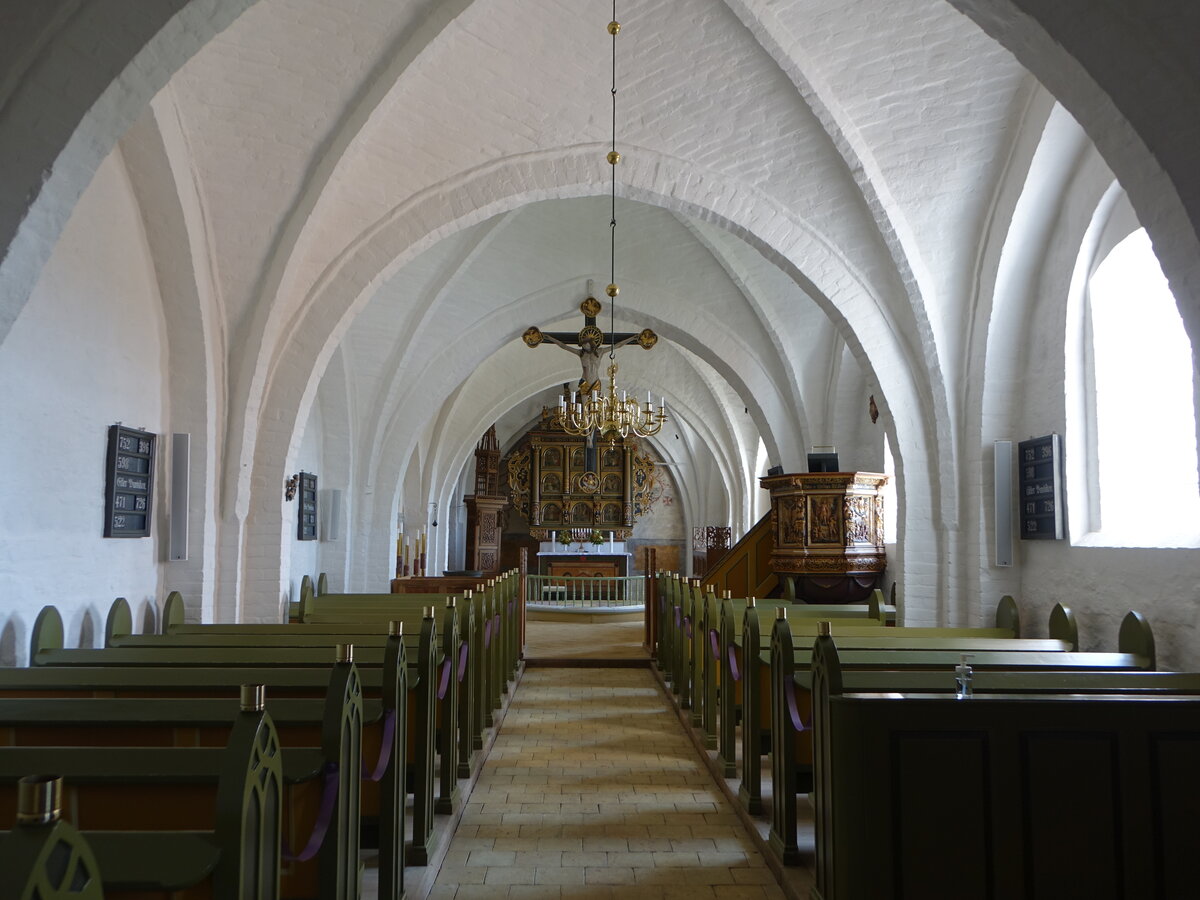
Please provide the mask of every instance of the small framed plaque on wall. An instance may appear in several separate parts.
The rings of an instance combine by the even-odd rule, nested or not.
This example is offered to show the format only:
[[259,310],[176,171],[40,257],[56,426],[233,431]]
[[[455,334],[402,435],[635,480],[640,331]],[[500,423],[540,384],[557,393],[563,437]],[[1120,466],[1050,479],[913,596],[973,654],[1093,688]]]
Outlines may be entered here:
[[297,539],[303,541],[317,540],[317,475],[309,473],[299,472],[298,495],[299,503]]
[[106,465],[105,515],[103,536],[107,538],[135,538],[148,536],[150,531],[155,465],[156,434],[118,425],[109,426]]
[[1022,540],[1051,540],[1064,538],[1064,516],[1062,478],[1062,448],[1060,435],[1053,434],[1020,442],[1018,447],[1020,535]]

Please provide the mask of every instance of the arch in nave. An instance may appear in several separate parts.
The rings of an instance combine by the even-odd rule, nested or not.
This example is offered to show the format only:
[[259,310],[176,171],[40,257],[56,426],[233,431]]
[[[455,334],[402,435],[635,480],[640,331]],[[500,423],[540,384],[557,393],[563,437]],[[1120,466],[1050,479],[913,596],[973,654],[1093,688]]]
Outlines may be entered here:
[[[1195,252],[1195,233],[1184,217],[1180,218],[1181,207],[1171,185],[1163,186],[1160,179],[1166,177],[1153,161],[1151,152],[1138,139],[1123,144],[1119,139],[1121,135],[1109,135],[1105,142],[1097,140],[1105,154],[1116,158],[1113,165],[1122,180],[1127,181],[1127,174],[1137,175],[1136,168],[1145,167],[1152,174],[1132,178],[1130,189],[1135,204],[1144,210],[1154,209],[1149,231],[1156,236],[1156,245],[1164,246],[1164,233],[1166,249],[1163,253],[1164,266],[1177,286],[1177,296],[1181,297],[1181,308],[1188,304],[1184,297],[1192,299],[1190,309],[1184,309],[1185,320],[1193,334],[1197,333],[1194,323],[1195,317],[1195,287],[1197,280],[1193,277],[1183,277],[1183,291],[1179,290],[1180,278],[1178,273],[1182,270],[1191,271],[1187,266],[1195,266],[1200,258],[1200,253]],[[63,185],[58,182],[51,184],[47,182],[47,187],[29,194],[36,199],[29,201],[33,206],[44,202],[56,208],[42,210],[48,215],[31,217],[41,219],[36,223],[30,224],[28,232],[24,230],[30,218],[20,215],[21,225],[16,230],[22,232],[21,236],[34,245],[44,242],[46,247],[52,246],[57,234],[53,217],[60,214],[64,216],[73,199],[69,197],[71,190],[64,190]],[[1026,32],[1022,29],[1031,29],[1038,38],[1037,23],[1031,24],[1022,19],[1024,12],[1020,3],[985,2],[980,1],[975,3],[961,2],[956,4],[961,7],[971,7],[974,14],[981,19],[991,12],[1008,15],[1012,19],[1011,23],[1000,23],[1013,29],[1008,34],[1010,39],[1002,37],[1006,45],[1016,45]],[[0,266],[10,265],[7,271],[0,269],[0,278],[4,279],[6,287],[6,313],[24,303],[24,297],[17,296],[9,305],[8,285],[15,285],[19,296],[22,277],[37,279],[35,275],[13,269],[28,266],[31,260],[34,267],[41,265],[37,261],[38,253],[29,253],[30,245],[24,245],[18,253],[10,252],[4,255],[4,260]],[[1105,108],[1091,111],[1095,115],[1080,115],[1081,121],[1090,126],[1088,130],[1094,137],[1097,119],[1115,116],[1131,133],[1132,130],[1117,111]],[[1124,79],[1123,85],[1112,85],[1105,83],[1110,80],[1099,78],[1112,95],[1120,93],[1128,100],[1130,95],[1144,87],[1136,79]],[[229,13],[234,9],[248,4],[224,4],[213,2],[205,4],[206,12],[237,16],[237,12]],[[1116,18],[1117,14],[1109,9],[1095,10],[1099,26],[1122,25]],[[1071,89],[1078,93],[1095,95],[1103,93],[1097,83],[1087,80],[1081,85]],[[1041,22],[1044,35],[1058,35],[1061,31],[1065,36],[1068,29],[1059,27],[1052,23]],[[129,50],[129,58],[133,58],[138,49],[135,45],[122,46],[114,50],[117,56]],[[200,3],[191,3],[186,7],[178,6],[180,17],[185,12],[195,12]],[[106,134],[101,128],[98,133],[89,134],[93,138],[97,138],[96,144],[103,146]],[[87,108],[89,116],[94,107],[85,100],[78,104],[80,109]],[[86,169],[86,152],[80,157],[73,158],[67,162],[76,163],[83,162]],[[41,158],[59,159],[57,152],[45,153]],[[217,29],[211,25],[196,28],[194,34],[202,35],[207,27]],[[175,49],[168,40],[159,49],[165,51]],[[1164,128],[1170,129],[1171,116],[1163,116]],[[1176,204],[1170,209],[1160,212],[1161,203]],[[6,327],[6,323],[12,320],[0,316],[0,327]],[[163,68],[170,71],[171,63],[169,59],[164,59]],[[1096,71],[1102,74],[1107,70],[1099,65],[1092,65]],[[1130,109],[1134,104],[1127,102],[1120,105],[1120,109]],[[1088,97],[1078,99],[1079,105],[1086,105]],[[57,170],[60,166],[56,163],[45,168]],[[10,249],[17,239],[4,243]],[[1155,108],[1154,104],[1148,103],[1144,105],[1148,109]],[[91,169],[86,173],[88,178],[96,166],[92,165]],[[125,85],[123,91],[139,85]],[[1173,245],[1170,239],[1173,236],[1179,238]],[[88,153],[96,152],[92,146],[87,148]],[[103,115],[110,110],[101,110],[96,114]],[[1178,183],[1187,184],[1186,179],[1180,178]],[[1072,70],[1073,66],[1064,66],[1063,70]],[[1057,95],[1063,93],[1058,89],[1052,87]],[[136,111],[141,109],[145,102],[136,106]],[[1042,68],[1051,64],[1043,60]],[[119,134],[122,129],[109,129]],[[99,83],[102,87],[107,83],[100,79]],[[1120,47],[1119,43],[1113,43],[1112,48]],[[1058,50],[1061,55],[1070,50]],[[152,41],[148,39],[143,46],[149,45]],[[66,178],[68,173],[64,171],[61,177]],[[1050,59],[1052,54],[1046,53],[1046,59]],[[1173,96],[1168,92],[1159,96]],[[1170,154],[1163,154],[1164,159],[1169,158]],[[130,117],[136,113],[126,111]],[[1026,62],[1036,72],[1033,64]],[[1079,115],[1079,107],[1073,107]],[[54,200],[56,196],[59,202],[55,205]],[[1073,42],[1066,42],[1069,48]],[[885,402],[894,399],[889,396]],[[112,141],[117,140],[114,133]],[[163,56],[172,56],[170,52]],[[74,175],[80,175],[77,169]],[[15,277],[10,280],[10,273]],[[118,63],[117,70],[122,68]],[[68,142],[64,137],[63,144]],[[172,21],[173,26],[179,24]],[[899,447],[905,446],[900,442]],[[80,132],[87,132],[86,128]]]
[[[835,323],[866,369],[873,372],[885,398],[905,398],[895,422],[903,438],[900,443],[934,470],[939,453],[927,449],[927,435],[937,434],[926,393],[916,387],[928,373],[911,359],[908,346],[894,333],[875,327],[882,308],[856,268],[813,234],[811,228],[764,198],[754,204],[746,203],[751,187],[722,184],[710,172],[702,183],[688,176],[686,165],[642,152],[626,176],[634,199],[661,204],[678,212],[721,222],[722,210],[710,208],[714,204],[741,218],[723,224],[749,242],[793,277]],[[330,277],[320,292],[320,301],[307,304],[311,314],[303,327],[295,330],[278,367],[280,371],[318,373],[332,346],[343,338],[353,314],[369,299],[359,288],[363,279],[352,277],[355,267],[347,256],[347,278]],[[500,197],[523,173],[535,183],[523,185],[527,194],[541,199],[555,192],[570,196],[588,190],[595,174],[581,162],[579,151],[565,154],[558,164],[530,170],[511,160],[515,171],[503,171],[492,165],[444,191],[479,199],[462,205],[471,211],[453,223],[461,228],[499,210]],[[415,223],[448,216],[443,204],[425,194],[420,209],[407,209],[354,246],[354,253],[362,259],[391,259],[393,269],[414,254],[412,238],[405,239]],[[264,410],[270,424],[293,420],[304,411],[298,403],[307,391],[276,380]],[[267,435],[274,439],[260,443],[254,477],[259,478],[259,464],[272,467],[260,476],[263,484],[272,482],[284,453],[282,432]],[[829,299],[788,257],[804,257],[809,269],[828,282],[835,299]],[[643,175],[654,182],[679,185],[672,197],[651,194],[639,183]],[[953,488],[926,472],[924,495],[930,498]],[[755,237],[756,230],[777,237],[786,249],[771,247]],[[937,505],[931,501],[915,521],[929,523]],[[259,535],[267,544],[279,541],[277,528]],[[521,197],[508,197],[506,207],[518,206]],[[571,175],[572,184],[553,184],[566,174]],[[702,351],[700,355],[711,363],[715,357]]]

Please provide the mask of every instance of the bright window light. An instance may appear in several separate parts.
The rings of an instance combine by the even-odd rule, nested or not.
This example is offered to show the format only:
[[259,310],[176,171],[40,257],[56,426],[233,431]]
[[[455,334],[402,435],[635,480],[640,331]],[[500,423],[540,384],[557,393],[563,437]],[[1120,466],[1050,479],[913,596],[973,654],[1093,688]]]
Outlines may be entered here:
[[[1197,454],[1193,392],[1192,349],[1167,281],[1162,272],[1144,228],[1130,235],[1114,248],[1094,272],[1089,283],[1094,368],[1095,428],[1100,510],[1100,534],[1105,545],[1139,547],[1200,546],[1200,494],[1197,483]],[[1163,503],[1162,487],[1170,484],[1170,503]]]
[[895,464],[889,441],[885,433],[884,438],[884,474],[888,476],[888,481],[881,490],[884,504],[884,536],[886,544],[895,544],[897,540],[898,505]]

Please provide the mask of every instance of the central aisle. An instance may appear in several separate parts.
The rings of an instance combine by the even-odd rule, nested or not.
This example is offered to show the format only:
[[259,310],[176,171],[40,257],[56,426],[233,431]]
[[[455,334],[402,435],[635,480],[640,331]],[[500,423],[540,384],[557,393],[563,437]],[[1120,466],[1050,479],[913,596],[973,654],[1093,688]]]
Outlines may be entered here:
[[782,894],[738,818],[702,764],[650,672],[642,669],[526,669],[450,846],[430,898],[512,897],[587,898],[781,898]]

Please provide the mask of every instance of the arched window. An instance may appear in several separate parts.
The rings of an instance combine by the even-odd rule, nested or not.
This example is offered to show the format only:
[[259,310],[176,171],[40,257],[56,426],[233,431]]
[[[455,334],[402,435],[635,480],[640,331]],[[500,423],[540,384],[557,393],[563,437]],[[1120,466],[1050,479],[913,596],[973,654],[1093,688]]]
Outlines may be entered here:
[[[1087,528],[1073,522],[1071,530],[1075,543],[1130,547],[1200,547],[1200,493],[1197,482],[1197,456],[1192,349],[1173,296],[1144,228],[1124,237],[1095,267],[1087,283],[1084,316],[1084,405],[1086,441],[1073,443],[1086,448]],[[1072,482],[1070,490],[1085,488]]]

